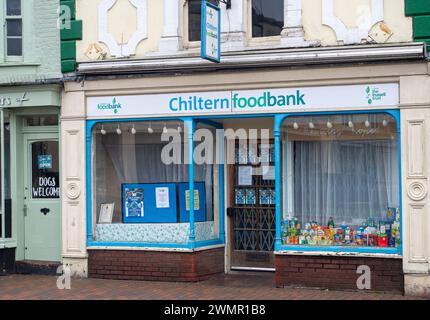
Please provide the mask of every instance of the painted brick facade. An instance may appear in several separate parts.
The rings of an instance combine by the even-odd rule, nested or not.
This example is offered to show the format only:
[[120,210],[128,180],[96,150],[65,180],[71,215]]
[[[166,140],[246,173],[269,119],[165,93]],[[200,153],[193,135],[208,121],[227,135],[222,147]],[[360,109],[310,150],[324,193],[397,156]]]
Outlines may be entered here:
[[404,283],[404,279],[402,269],[402,259],[396,259],[365,257],[343,257],[321,256],[278,255],[275,256],[276,271],[276,287],[310,287],[330,289],[336,289],[357,290],[356,282],[360,274],[357,274],[357,268],[361,265],[369,266],[371,271],[371,291],[398,292],[403,293]]
[[224,272],[224,248],[213,249],[191,252],[179,252],[118,250],[88,250],[88,259],[89,277],[98,278],[128,280],[147,280],[170,281],[193,282],[200,281],[206,279],[211,275]]

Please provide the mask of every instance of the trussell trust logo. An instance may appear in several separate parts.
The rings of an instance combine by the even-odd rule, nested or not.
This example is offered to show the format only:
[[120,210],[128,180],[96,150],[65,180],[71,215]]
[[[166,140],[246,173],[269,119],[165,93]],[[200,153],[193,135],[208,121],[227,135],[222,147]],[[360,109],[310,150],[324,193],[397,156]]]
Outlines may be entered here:
[[112,102],[110,103],[100,103],[97,105],[97,109],[100,110],[113,110],[114,114],[117,114],[118,112],[122,107],[121,103],[118,102],[116,98],[113,98]]
[[368,105],[372,105],[374,101],[382,101],[383,98],[387,96],[387,94],[386,92],[382,92],[378,87],[374,86],[367,86],[366,91],[366,97]]

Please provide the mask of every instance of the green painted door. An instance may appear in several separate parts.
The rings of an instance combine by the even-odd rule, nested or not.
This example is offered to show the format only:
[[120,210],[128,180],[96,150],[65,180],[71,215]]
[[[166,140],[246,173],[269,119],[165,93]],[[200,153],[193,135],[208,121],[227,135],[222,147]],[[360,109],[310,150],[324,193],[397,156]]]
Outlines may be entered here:
[[35,133],[33,134],[25,134],[24,139],[24,155],[26,162],[24,176],[25,181],[24,188],[25,246],[25,260],[50,261],[61,261],[61,216],[59,162],[59,147],[57,134],[43,133]]

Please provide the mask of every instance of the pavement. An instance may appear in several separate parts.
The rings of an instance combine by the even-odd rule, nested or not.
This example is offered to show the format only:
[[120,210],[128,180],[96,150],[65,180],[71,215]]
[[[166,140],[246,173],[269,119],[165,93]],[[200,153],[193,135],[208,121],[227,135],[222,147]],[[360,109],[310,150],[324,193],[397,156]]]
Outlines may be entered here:
[[256,273],[250,274],[239,273],[235,274],[224,274],[213,276],[208,280],[195,283],[181,283],[146,281],[134,281],[93,279],[71,279],[71,289],[57,289],[57,277],[53,276],[29,275],[16,275],[0,276],[0,300],[412,300],[417,298],[404,296],[400,294],[348,291],[334,291],[311,289],[285,288],[275,288],[274,273]]

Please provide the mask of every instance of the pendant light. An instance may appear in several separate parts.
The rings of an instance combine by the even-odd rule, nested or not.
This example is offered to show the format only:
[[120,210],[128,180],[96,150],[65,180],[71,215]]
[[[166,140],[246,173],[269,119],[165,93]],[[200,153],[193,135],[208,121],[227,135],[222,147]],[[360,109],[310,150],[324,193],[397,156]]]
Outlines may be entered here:
[[105,131],[103,124],[102,127],[100,131],[100,132],[102,135],[106,135],[107,134],[106,129]]
[[150,122],[148,129],[148,133],[151,134],[154,132],[154,131],[151,126],[151,124]]
[[294,122],[293,124],[293,128],[296,130],[300,129],[299,128],[299,126],[297,122]]
[[119,124],[116,130],[116,133],[119,135],[123,134],[122,133],[122,129],[121,131]]
[[163,132],[164,133],[166,134],[168,131],[166,124],[167,123],[164,123]]
[[134,136],[137,132],[137,131],[134,124],[133,125],[133,126],[131,130],[131,132]]

